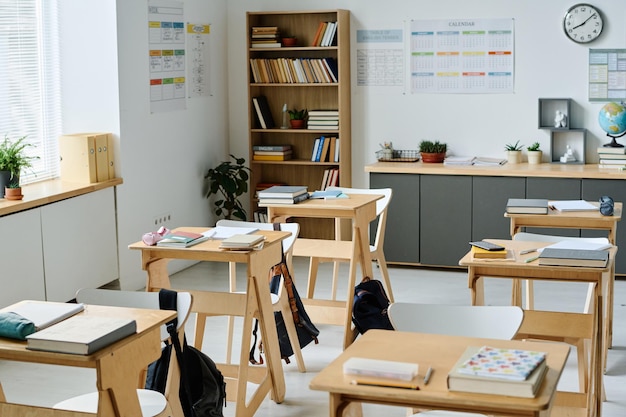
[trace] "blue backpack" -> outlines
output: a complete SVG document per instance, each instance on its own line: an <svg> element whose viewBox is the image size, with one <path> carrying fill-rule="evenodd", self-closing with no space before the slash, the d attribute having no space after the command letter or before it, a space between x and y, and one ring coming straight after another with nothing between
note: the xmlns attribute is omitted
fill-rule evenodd
<svg viewBox="0 0 626 417"><path fill-rule="evenodd" d="M381 282L377 280L373 280L366 276L355 288L354 298L352 312L352 320L359 333L363 334L370 329L379 329L394 330L387 313L390 302L388 297Z"/></svg>

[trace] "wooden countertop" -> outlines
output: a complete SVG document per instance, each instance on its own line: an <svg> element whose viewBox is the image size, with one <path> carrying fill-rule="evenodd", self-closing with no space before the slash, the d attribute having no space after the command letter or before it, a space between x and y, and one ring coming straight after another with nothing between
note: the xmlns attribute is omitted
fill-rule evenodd
<svg viewBox="0 0 626 417"><path fill-rule="evenodd" d="M122 184L123 180L120 178L116 178L107 181L89 184L79 183L65 182L59 179L54 179L30 184L22 187L23 200L12 201L0 198L0 216L3 216L38 207L73 197Z"/></svg>
<svg viewBox="0 0 626 417"><path fill-rule="evenodd" d="M517 164L507 164L500 166L452 166L439 163L424 163L420 162L379 162L365 166L365 172L374 173L393 173L416 174L447 175L492 176L525 177L579 178L596 179L626 179L626 171L610 168L601 169L595 164L578 164L544 163L532 166L527 163Z"/></svg>

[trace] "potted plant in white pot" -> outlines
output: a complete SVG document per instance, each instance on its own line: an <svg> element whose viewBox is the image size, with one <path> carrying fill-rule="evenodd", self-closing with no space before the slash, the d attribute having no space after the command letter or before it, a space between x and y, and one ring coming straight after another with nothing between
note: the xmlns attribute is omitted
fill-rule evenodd
<svg viewBox="0 0 626 417"><path fill-rule="evenodd" d="M540 146L539 142L535 142L533 143L527 147L528 161L529 164L540 164L542 161L542 151L540 150Z"/></svg>
<svg viewBox="0 0 626 417"><path fill-rule="evenodd" d="M26 135L14 141L10 140L7 134L4 139L0 144L0 189L3 197L13 200L19 200L23 198L21 191L20 180L20 174L24 169L32 167L32 160L40 157L27 155L26 149L29 147L34 147L34 145L26 142Z"/></svg>
<svg viewBox="0 0 626 417"><path fill-rule="evenodd" d="M505 150L507 153L507 159L508 163L513 164L517 164L521 163L522 159L522 150L524 145L519 144L519 140L512 144L505 144Z"/></svg>

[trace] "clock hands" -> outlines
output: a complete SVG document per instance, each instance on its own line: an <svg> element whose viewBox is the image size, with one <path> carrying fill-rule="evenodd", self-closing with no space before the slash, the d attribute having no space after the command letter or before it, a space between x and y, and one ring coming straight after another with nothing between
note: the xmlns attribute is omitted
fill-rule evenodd
<svg viewBox="0 0 626 417"><path fill-rule="evenodd" d="M574 30L586 24L589 20L595 16L596 16L596 14L595 12L591 15L584 21L578 25L572 28L572 30Z"/></svg>

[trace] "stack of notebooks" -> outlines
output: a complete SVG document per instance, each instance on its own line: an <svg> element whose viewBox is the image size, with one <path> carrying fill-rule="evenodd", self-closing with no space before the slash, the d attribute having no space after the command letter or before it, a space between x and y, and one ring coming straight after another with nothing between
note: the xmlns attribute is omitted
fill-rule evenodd
<svg viewBox="0 0 626 417"><path fill-rule="evenodd" d="M547 199L530 199L514 198L510 198L507 202L506 209L506 213L513 214L548 214L549 204Z"/></svg>
<svg viewBox="0 0 626 417"><path fill-rule="evenodd" d="M339 119L339 110L310 110L308 113L307 129L317 129L321 130L338 129Z"/></svg>
<svg viewBox="0 0 626 417"><path fill-rule="evenodd" d="M296 204L309 198L308 189L306 186L291 186L277 185L264 190L262 190L257 193L259 200L259 206L270 204Z"/></svg>
<svg viewBox="0 0 626 417"><path fill-rule="evenodd" d="M447 383L450 391L457 391L531 398L535 397L548 368L546 364L546 354L542 352L513 349L507 349L485 346L481 347L468 347L448 374Z"/></svg>
<svg viewBox="0 0 626 417"><path fill-rule="evenodd" d="M626 169L626 147L598 147L597 150L598 154L599 162L598 166L601 168Z"/></svg>
<svg viewBox="0 0 626 417"><path fill-rule="evenodd" d="M260 161L278 161L291 160L293 152L291 145L257 145L253 147L253 160Z"/></svg>
<svg viewBox="0 0 626 417"><path fill-rule="evenodd" d="M356 357L352 357L343 364L343 372L350 380L352 384L397 387L417 389L417 383L416 379L419 367L417 363L413 363L373 359Z"/></svg>
<svg viewBox="0 0 626 417"><path fill-rule="evenodd" d="M260 26L256 27L252 27L251 34L251 40L250 40L252 48L268 48L281 47L281 43L280 34L278 27L272 26Z"/></svg>

